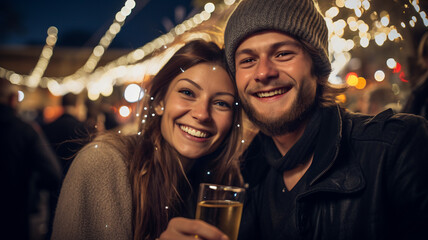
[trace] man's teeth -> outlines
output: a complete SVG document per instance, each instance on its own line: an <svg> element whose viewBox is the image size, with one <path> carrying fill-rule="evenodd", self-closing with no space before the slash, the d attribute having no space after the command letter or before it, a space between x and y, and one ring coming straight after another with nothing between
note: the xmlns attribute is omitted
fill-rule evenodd
<svg viewBox="0 0 428 240"><path fill-rule="evenodd" d="M278 95L282 94L286 92L284 88L280 89L277 89L273 91L263 92L259 92L258 91L257 96L261 98L270 97L277 95Z"/></svg>
<svg viewBox="0 0 428 240"><path fill-rule="evenodd" d="M204 138L208 137L208 133L204 132L202 132L198 130L185 126L180 125L182 126L180 126L181 130L182 130L187 133L195 137Z"/></svg>

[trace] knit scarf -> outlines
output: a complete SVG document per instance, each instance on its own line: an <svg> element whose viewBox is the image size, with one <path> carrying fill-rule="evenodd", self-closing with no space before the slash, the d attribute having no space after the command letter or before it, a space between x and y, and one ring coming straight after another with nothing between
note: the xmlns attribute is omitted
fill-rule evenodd
<svg viewBox="0 0 428 240"><path fill-rule="evenodd" d="M288 170L294 169L298 165L307 162L314 152L315 147L317 140L317 136L320 130L321 123L322 117L322 107L317 107L314 111L314 113L311 117L302 136L286 154L285 156L281 157L268 157L267 160L271 166L281 173ZM275 146L272 139L272 144L274 144L270 146Z"/></svg>

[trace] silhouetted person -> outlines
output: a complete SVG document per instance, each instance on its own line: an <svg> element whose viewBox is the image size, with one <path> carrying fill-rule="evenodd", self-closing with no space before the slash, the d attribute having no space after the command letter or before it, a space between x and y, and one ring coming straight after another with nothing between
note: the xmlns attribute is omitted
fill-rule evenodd
<svg viewBox="0 0 428 240"><path fill-rule="evenodd" d="M63 114L52 122L43 126L43 130L59 160L62 170L62 178L63 180L73 159L78 150L84 145L84 142L88 135L83 123L78 118L79 114L78 101L78 96L72 93L68 93L62 97L61 102L63 109ZM50 205L48 229L47 237L50 237L51 233L53 220L58 199L60 187L50 196L49 203Z"/></svg>
<svg viewBox="0 0 428 240"><path fill-rule="evenodd" d="M71 93L68 93L62 97L61 103L64 111L62 115L52 122L43 126L43 130L62 165L64 177L67 172L75 153L82 147L82 143L75 140L83 139L87 136L84 124L78 118L78 96Z"/></svg>
<svg viewBox="0 0 428 240"><path fill-rule="evenodd" d="M2 202L0 212L1 223L0 224L0 235L2 239L29 239L29 213L30 186L33 174L38 174L41 186L49 190L54 190L58 188L61 178L60 167L54 154L45 139L29 124L17 117L15 113L18 102L18 95L17 91L11 83L5 79L0 79L0 159L0 185Z"/></svg>
<svg viewBox="0 0 428 240"><path fill-rule="evenodd" d="M389 108L390 108L395 112L399 110L397 106L398 98L393 92L391 88L384 86L375 86L374 88L369 90L363 97L364 101L361 111L363 113L371 115L375 115Z"/></svg>
<svg viewBox="0 0 428 240"><path fill-rule="evenodd" d="M416 80L415 86L413 88L411 94L408 99L402 111L406 113L411 113L415 114L420 115L428 119L428 31L423 36L419 44L418 50L417 55L418 53L418 63L423 67L424 71Z"/></svg>

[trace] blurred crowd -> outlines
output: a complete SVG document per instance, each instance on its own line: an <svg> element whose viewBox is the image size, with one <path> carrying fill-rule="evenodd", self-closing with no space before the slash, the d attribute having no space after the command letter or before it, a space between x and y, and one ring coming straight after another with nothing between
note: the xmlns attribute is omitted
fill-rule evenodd
<svg viewBox="0 0 428 240"><path fill-rule="evenodd" d="M76 153L98 133L120 127L112 105L108 102L84 100L83 96L70 93L58 98L58 105L54 107L48 107L42 110L22 111L20 107L18 88L5 79L0 79L0 96L1 148L0 152L1 158L1 183L4 190L6 202L2 206L2 228L3 236L14 236L18 239L48 239L51 233L52 222L61 184Z"/></svg>

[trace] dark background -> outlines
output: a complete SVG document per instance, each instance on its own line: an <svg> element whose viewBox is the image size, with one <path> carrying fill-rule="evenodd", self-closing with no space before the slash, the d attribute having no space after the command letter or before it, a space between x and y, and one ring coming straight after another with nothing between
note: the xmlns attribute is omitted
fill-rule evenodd
<svg viewBox="0 0 428 240"><path fill-rule="evenodd" d="M44 45L47 34L47 29L51 26L58 27L58 38L57 47L94 47L98 42L112 23L116 14L123 6L126 0L6 0L1 0L0 5L0 46ZM133 49L137 48L165 33L175 26L201 10L196 2L189 0L136 0L136 6L126 20L121 30L112 43L109 48Z"/></svg>

